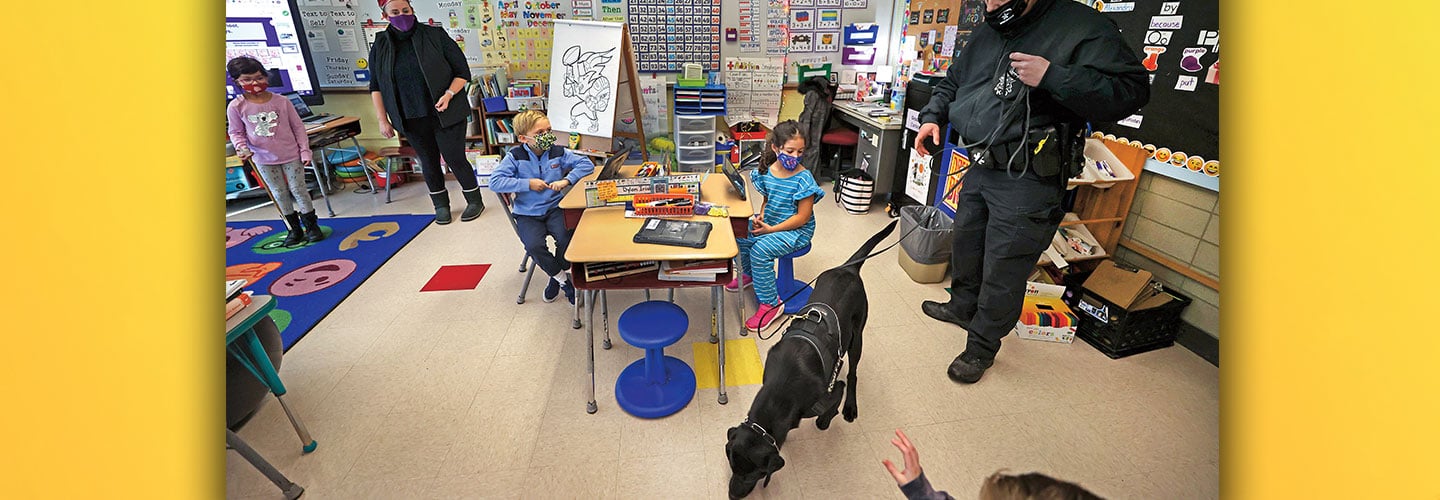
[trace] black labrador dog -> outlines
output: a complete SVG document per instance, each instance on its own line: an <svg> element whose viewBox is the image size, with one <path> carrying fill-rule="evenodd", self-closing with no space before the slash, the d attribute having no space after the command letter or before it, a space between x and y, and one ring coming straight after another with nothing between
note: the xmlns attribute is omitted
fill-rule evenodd
<svg viewBox="0 0 1440 500"><path fill-rule="evenodd" d="M844 399L843 417L849 423L857 417L856 394L856 370L861 357L862 333L868 314L868 302L860 272L864 260L875 247L895 229L893 221L869 239L845 264L822 273L816 281L809 305L790 322L783 337L769 351L764 370L763 385L753 402L745 421L727 431L726 455L732 472L729 488L729 498L741 498L749 494L762 479L767 487L772 474L785 466L780 452L789 431L797 427L802 419L814 417L817 428L827 430ZM846 380L837 380L843 356L850 358Z"/></svg>

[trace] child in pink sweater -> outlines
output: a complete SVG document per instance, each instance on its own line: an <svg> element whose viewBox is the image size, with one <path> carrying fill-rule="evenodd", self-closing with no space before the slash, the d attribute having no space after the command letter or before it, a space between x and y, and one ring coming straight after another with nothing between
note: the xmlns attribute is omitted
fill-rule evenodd
<svg viewBox="0 0 1440 500"><path fill-rule="evenodd" d="M227 74L240 85L244 92L227 105L228 134L241 160L252 159L286 222L289 231L284 246L293 246L305 241L313 243L324 239L305 184L304 167L311 164L312 156L304 124L290 101L266 90L268 83L266 69L256 59L241 55L227 62Z"/></svg>

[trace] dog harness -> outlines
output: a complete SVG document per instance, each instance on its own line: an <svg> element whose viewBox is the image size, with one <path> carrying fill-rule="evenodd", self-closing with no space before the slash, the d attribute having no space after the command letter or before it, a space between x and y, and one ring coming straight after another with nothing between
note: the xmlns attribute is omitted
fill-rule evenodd
<svg viewBox="0 0 1440 500"><path fill-rule="evenodd" d="M781 339L798 338L805 341L814 347L820 360L822 373L829 373L830 377L826 389L827 394L832 391L843 364L847 346L841 345L844 338L840 329L837 314L826 303L809 303L793 316L793 320ZM828 347L831 343L831 336L823 333L827 331L834 333L834 346L835 354L832 358L824 353L830 349L822 349L822 343Z"/></svg>

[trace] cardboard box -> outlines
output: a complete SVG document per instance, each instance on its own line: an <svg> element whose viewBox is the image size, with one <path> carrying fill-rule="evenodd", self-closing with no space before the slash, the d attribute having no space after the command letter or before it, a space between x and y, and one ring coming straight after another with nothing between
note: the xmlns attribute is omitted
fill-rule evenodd
<svg viewBox="0 0 1440 500"><path fill-rule="evenodd" d="M1068 344L1073 342L1079 319L1063 301L1064 286L1032 282L1028 282L1021 317L1013 331L1019 338Z"/></svg>
<svg viewBox="0 0 1440 500"><path fill-rule="evenodd" d="M1100 263L1083 285L1085 290L1121 307L1127 312L1131 312L1153 308L1163 305L1171 300L1171 296L1161 292L1151 273L1141 269L1131 270L1118 267L1110 259ZM1104 315L1097 315L1096 318L1108 322ZM1082 300L1080 306L1083 310L1088 305Z"/></svg>

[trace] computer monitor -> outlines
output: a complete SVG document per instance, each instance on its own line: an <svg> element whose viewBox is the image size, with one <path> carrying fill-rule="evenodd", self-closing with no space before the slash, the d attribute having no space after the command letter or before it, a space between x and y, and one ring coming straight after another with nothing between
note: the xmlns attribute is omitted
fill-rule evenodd
<svg viewBox="0 0 1440 500"><path fill-rule="evenodd" d="M303 119L312 116L314 113L304 101L301 95L296 92L287 92L282 95L288 99L295 108L299 116Z"/></svg>
<svg viewBox="0 0 1440 500"><path fill-rule="evenodd" d="M296 0L226 0L226 16L225 61L244 55L256 58L266 68L270 78L270 90L277 93L296 92L310 105L324 104L315 67L303 30ZM242 93L238 84L225 74L226 102ZM218 70L224 65L217 65Z"/></svg>

